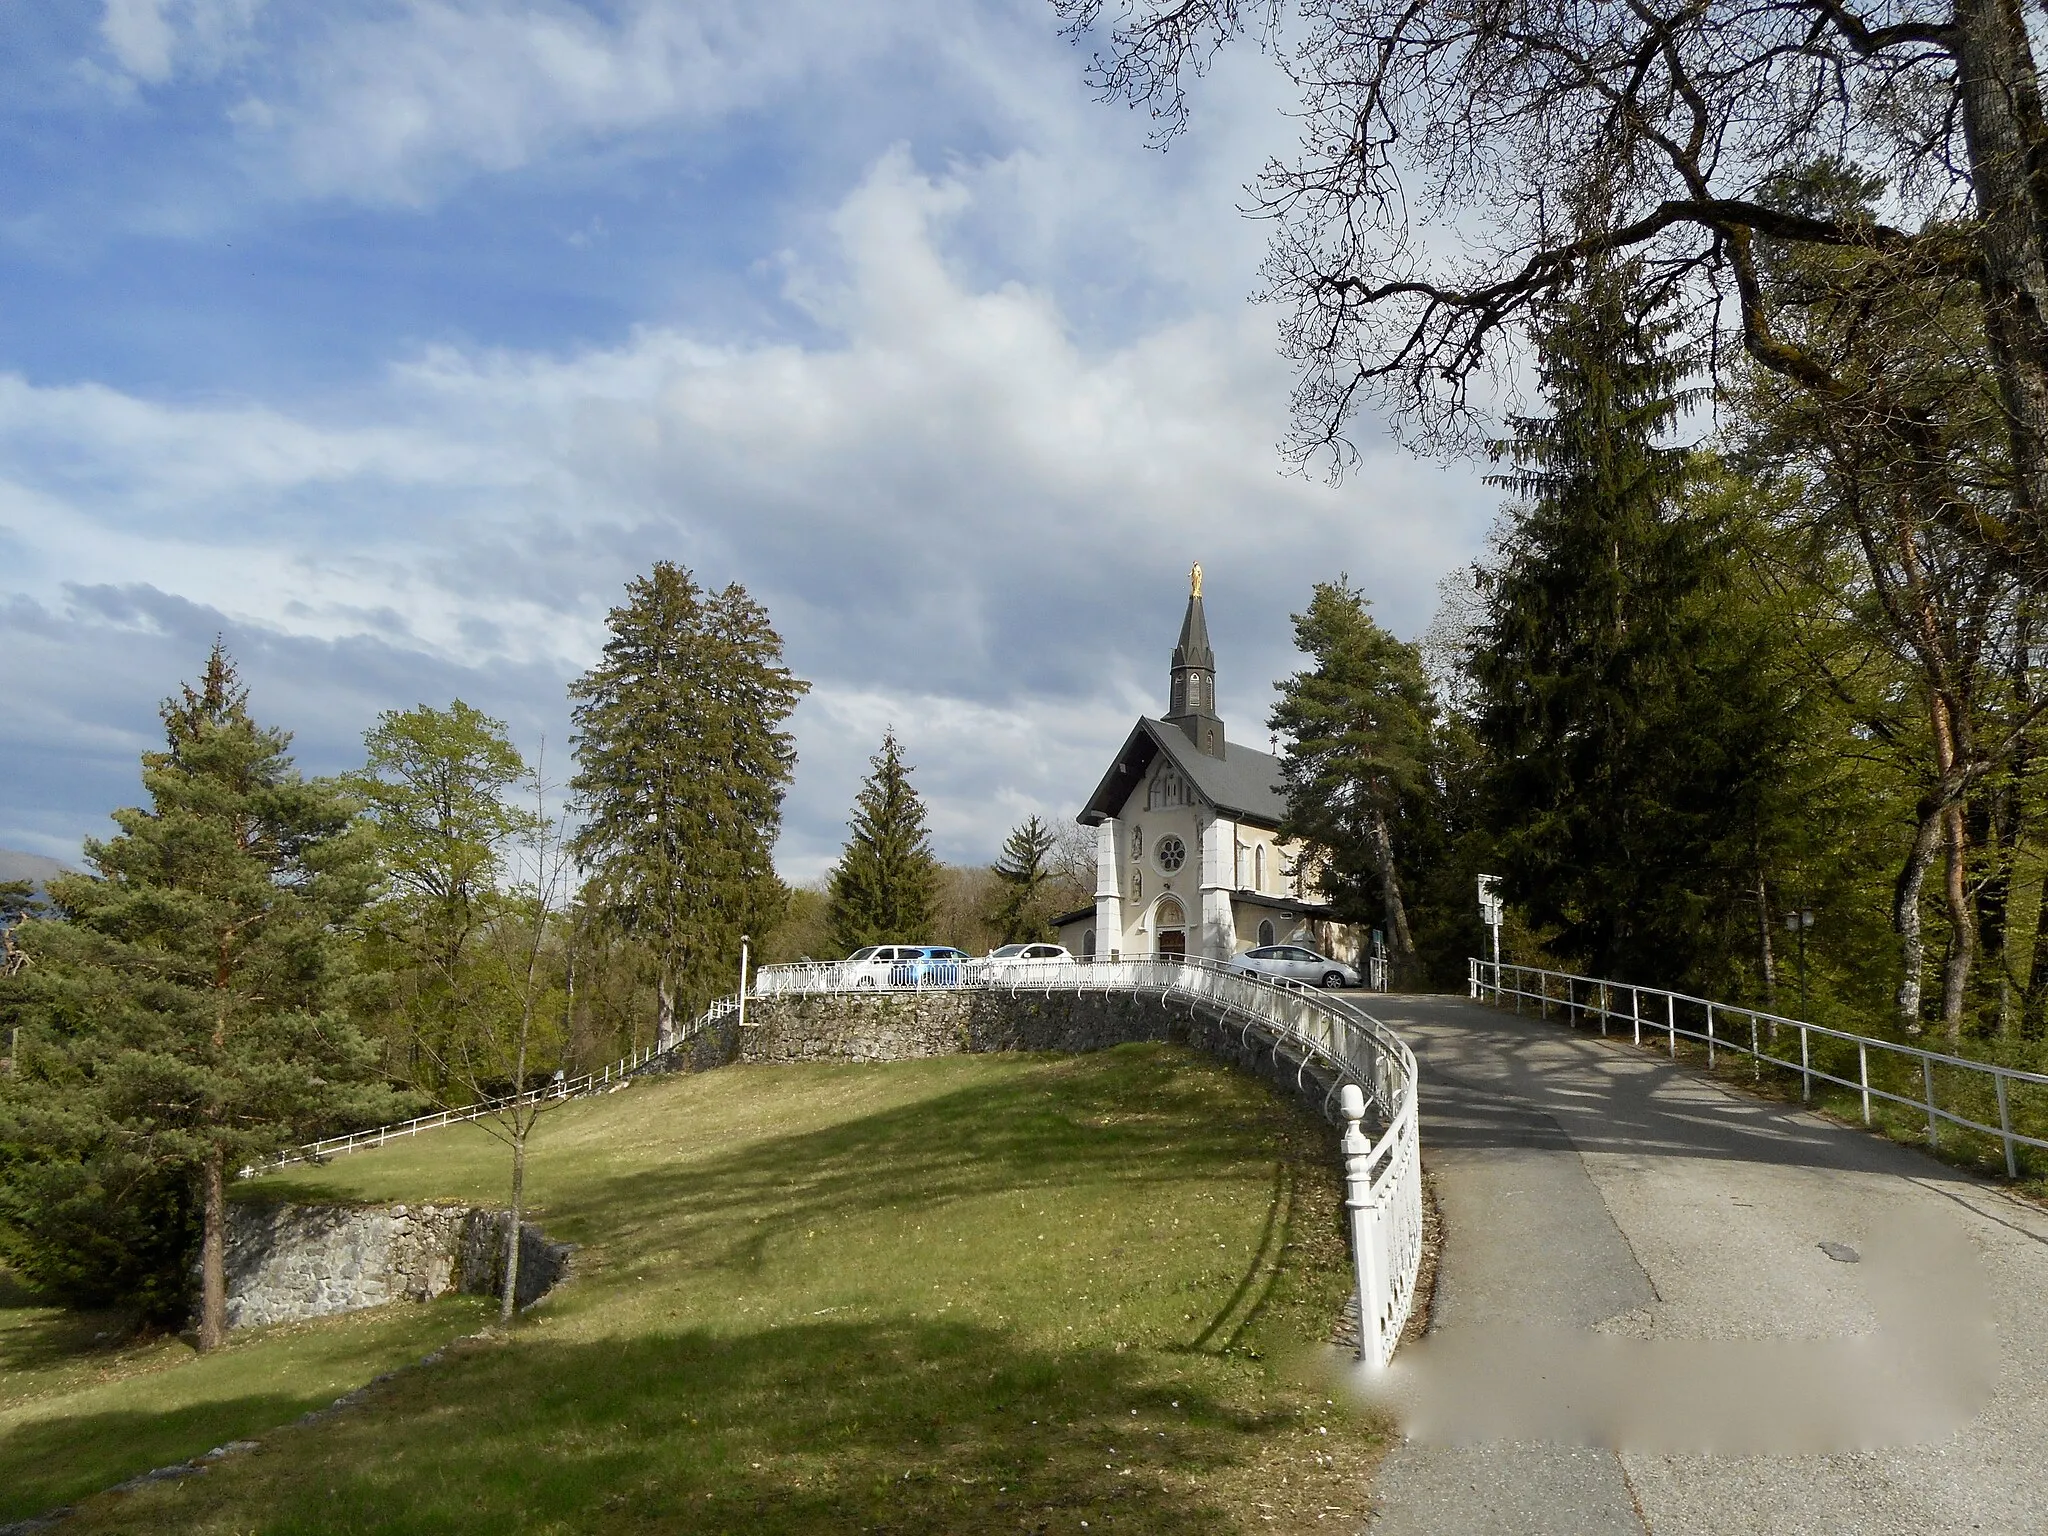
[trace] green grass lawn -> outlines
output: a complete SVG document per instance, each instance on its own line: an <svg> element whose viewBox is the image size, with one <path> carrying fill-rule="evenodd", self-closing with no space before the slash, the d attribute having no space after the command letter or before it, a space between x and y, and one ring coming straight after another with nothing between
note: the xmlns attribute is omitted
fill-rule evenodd
<svg viewBox="0 0 2048 1536"><path fill-rule="evenodd" d="M1360 1517L1379 1432L1333 1408L1295 1356L1325 1338L1348 1289L1331 1132L1256 1082L1172 1046L1134 1046L1084 1057L960 1057L885 1065L743 1066L567 1105L540 1132L529 1175L537 1221L582 1246L573 1280L506 1335L473 1341L373 1389L363 1405L310 1426L271 1427L476 1323L475 1302L394 1308L255 1334L208 1360L166 1345L114 1381L48 1343L44 1387L0 1400L0 1509L27 1507L15 1479L79 1460L100 1483L241 1436L263 1447L186 1481L90 1500L64 1531L1081 1531L1329 1530ZM244 1185L242 1197L502 1201L506 1153L479 1130L460 1129ZM151 1451L120 1464L119 1449L146 1434Z"/></svg>

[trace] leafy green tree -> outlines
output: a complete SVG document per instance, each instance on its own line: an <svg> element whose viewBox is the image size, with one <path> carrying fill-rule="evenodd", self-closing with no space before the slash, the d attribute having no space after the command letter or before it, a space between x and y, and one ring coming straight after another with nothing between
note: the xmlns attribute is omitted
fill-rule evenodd
<svg viewBox="0 0 2048 1536"><path fill-rule="evenodd" d="M1000 883L990 911L990 922L999 943L1027 942L1051 937L1046 897L1054 873L1049 862L1058 844L1058 833L1034 814L1010 832L992 872Z"/></svg>
<svg viewBox="0 0 2048 1536"><path fill-rule="evenodd" d="M1391 827L1405 807L1428 794L1433 743L1433 700L1419 650L1395 638L1371 618L1366 597L1342 576L1336 583L1317 583L1307 610L1294 616L1296 644L1315 664L1277 684L1280 697L1268 723L1289 742L1281 763L1289 807L1281 834L1301 841L1312 858L1325 865L1324 886L1340 906L1355 905L1361 884L1372 886L1397 975L1411 976L1416 960Z"/></svg>
<svg viewBox="0 0 2048 1536"><path fill-rule="evenodd" d="M584 821L570 848L593 876L586 898L645 945L655 966L659 1041L672 1040L680 1005L712 996L737 969L740 935L766 933L781 914L784 898L771 858L795 761L794 739L782 727L809 686L782 666L782 642L765 609L736 584L708 594L683 567L660 561L648 576L628 583L626 603L612 610L603 659L571 687L579 768L571 786Z"/></svg>
<svg viewBox="0 0 2048 1536"><path fill-rule="evenodd" d="M446 711L424 706L383 713L365 737L367 766L350 780L373 828L386 891L371 910L368 922L397 987L394 1013L402 1031L402 1070L411 1081L440 1097L445 1094L472 940L502 904L500 886L508 847L531 831L531 813L507 801L507 791L524 777L527 768L502 723L458 699Z"/></svg>
<svg viewBox="0 0 2048 1536"><path fill-rule="evenodd" d="M833 941L844 953L875 942L922 940L934 921L938 882L938 863L931 849L925 807L909 778L912 771L891 728L870 763L870 772L857 794L849 839L831 875L829 921Z"/></svg>
<svg viewBox="0 0 2048 1536"><path fill-rule="evenodd" d="M119 836L85 845L94 874L57 878L50 887L65 920L24 923L21 937L31 961L9 990L8 1007L24 1030L16 1074L7 1082L1 1138L18 1150L0 1209L12 1252L29 1256L31 1273L61 1274L74 1257L41 1258L96 1195L117 1202L132 1194L163 1204L174 1236L180 1205L166 1181L183 1181L200 1223L200 1348L215 1348L225 1336L225 1182L235 1168L314 1133L389 1117L396 1107L345 1004L351 969L349 929L369 896L374 874L371 843L337 784L303 779L292 766L286 733L255 724L227 653L216 643L201 684L165 702L166 749L142 758L149 808L116 811Z"/></svg>
<svg viewBox="0 0 2048 1536"><path fill-rule="evenodd" d="M1511 898L1556 933L1555 950L1601 974L1664 979L1695 974L1724 909L1753 902L1769 783L1783 763L1783 707L1770 691L1765 638L1730 602L1734 552L1725 530L1685 511L1693 455L1664 441L1681 411L1684 362L1667 351L1670 327L1631 305L1632 273L1596 264L1540 332L1539 373L1549 415L1516 419L1514 438L1498 450L1515 467L1499 481L1526 498L1504 533L1473 658L1477 734L1487 753L1489 802Z"/></svg>

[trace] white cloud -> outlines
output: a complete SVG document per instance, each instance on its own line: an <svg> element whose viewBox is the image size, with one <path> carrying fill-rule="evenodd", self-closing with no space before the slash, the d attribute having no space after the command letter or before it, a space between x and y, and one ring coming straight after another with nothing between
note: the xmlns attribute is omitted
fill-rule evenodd
<svg viewBox="0 0 2048 1536"><path fill-rule="evenodd" d="M121 69L147 85L160 85L182 71L205 74L217 70L245 44L263 0L105 0L99 34Z"/></svg>
<svg viewBox="0 0 2048 1536"><path fill-rule="evenodd" d="M526 725L562 740L561 682L592 659L622 582L660 557L682 561L710 581L739 580L770 606L798 671L818 685L798 717L800 768L783 860L800 877L829 863L866 756L891 720L912 751L947 855L983 859L1023 813L1072 813L1138 709L1158 710L1189 560L1206 562L1226 716L1239 739L1261 740L1270 680L1291 664L1286 619L1315 581L1348 567L1402 632L1420 633L1437 574L1476 545L1487 498L1472 483L1381 452L1342 490L1279 475L1273 449L1286 382L1260 311L1166 320L1114 346L1088 346L1043 287L965 278L949 234L1016 175L1007 161L928 175L901 148L882 157L831 218L827 248L786 254L789 295L828 335L821 343L712 344L680 327L648 327L620 346L566 353L437 349L398 365L360 421L263 406L176 406L97 386L51 389L0 378L0 548L18 551L16 589L56 614L73 583L156 592L261 640L283 656L313 644L337 676L372 655L379 688L458 687L466 674L519 677ZM345 744L376 708L415 700L338 682L294 694L317 740ZM188 657L159 658L168 630L130 627L103 641L153 658L135 702L154 702Z"/></svg>

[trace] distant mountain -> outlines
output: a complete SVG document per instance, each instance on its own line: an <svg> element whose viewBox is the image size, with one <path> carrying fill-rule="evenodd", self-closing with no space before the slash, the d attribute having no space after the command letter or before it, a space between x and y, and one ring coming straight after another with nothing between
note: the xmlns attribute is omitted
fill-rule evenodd
<svg viewBox="0 0 2048 1536"><path fill-rule="evenodd" d="M28 880L40 887L56 876L73 872L72 867L56 859L22 851L0 848L0 881Z"/></svg>

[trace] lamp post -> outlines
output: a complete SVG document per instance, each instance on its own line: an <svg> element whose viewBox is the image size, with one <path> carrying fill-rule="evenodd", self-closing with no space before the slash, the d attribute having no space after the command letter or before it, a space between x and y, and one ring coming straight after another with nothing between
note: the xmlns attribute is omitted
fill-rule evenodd
<svg viewBox="0 0 2048 1536"><path fill-rule="evenodd" d="M741 948L739 982L738 1027L742 1028L746 1027L746 1006L748 986L749 946L749 937L743 933L741 937Z"/></svg>
<svg viewBox="0 0 2048 1536"><path fill-rule="evenodd" d="M1499 892L1501 876L1482 874L1477 877L1478 894L1481 919L1491 930L1492 950L1496 988L1500 983L1501 942L1500 937L1504 908Z"/></svg>
<svg viewBox="0 0 2048 1536"><path fill-rule="evenodd" d="M1808 1010L1806 961L1806 932L1814 924L1816 915L1812 910L1804 908L1785 914L1785 927L1797 935L1797 963L1799 978L1800 1011L1802 1019Z"/></svg>

